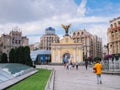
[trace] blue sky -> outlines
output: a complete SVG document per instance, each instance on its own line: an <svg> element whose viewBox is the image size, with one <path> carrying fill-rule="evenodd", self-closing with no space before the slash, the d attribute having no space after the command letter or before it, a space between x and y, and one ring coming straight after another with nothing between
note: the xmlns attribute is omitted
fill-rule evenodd
<svg viewBox="0 0 120 90"><path fill-rule="evenodd" d="M18 26L21 30L23 34L24 35L28 36L30 45L40 41L40 37L45 33L45 29L50 26L51 26L56 29L56 32L60 38L61 37L64 35L64 31L61 26L61 24L69 24L71 23L72 25L70 29L71 33L74 30L81 30L85 29L92 34L93 34L97 35L103 39L103 44L106 44L107 42L107 35L106 33L109 26L109 21L120 16L120 0L0 0L0 34L6 33L7 34L16 26Z"/></svg>

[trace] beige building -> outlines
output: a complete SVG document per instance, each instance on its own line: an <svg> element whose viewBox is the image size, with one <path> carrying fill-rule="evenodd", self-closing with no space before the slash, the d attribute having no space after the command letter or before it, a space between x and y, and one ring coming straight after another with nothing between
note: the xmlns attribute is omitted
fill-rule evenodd
<svg viewBox="0 0 120 90"><path fill-rule="evenodd" d="M11 37L8 35L2 34L0 38L0 44L1 52L0 50L1 53L5 53L8 54L10 50L11 46Z"/></svg>
<svg viewBox="0 0 120 90"><path fill-rule="evenodd" d="M81 42L75 43L71 37L72 36L67 35L69 36L64 36L63 39L59 40L61 41L57 43L52 43L51 49L52 59L51 58L52 61L50 62L55 63L63 63L63 59L65 58L69 61L76 62L82 62L83 60L83 44Z"/></svg>
<svg viewBox="0 0 120 90"><path fill-rule="evenodd" d="M45 34L40 38L40 49L49 50L51 50L51 43L55 42L58 43L59 42L59 38L55 33L55 29L51 27L49 27L45 30Z"/></svg>
<svg viewBox="0 0 120 90"><path fill-rule="evenodd" d="M93 57L101 57L102 59L102 53L103 55L102 50L102 38L99 37L95 35L92 36L93 48Z"/></svg>
<svg viewBox="0 0 120 90"><path fill-rule="evenodd" d="M102 57L102 39L95 35L90 34L90 33L85 30L75 30L77 31L73 31L72 35L73 33L72 37L75 43L82 42L84 46L83 50L84 54L83 52L84 55L84 58L93 57L93 58L96 57Z"/></svg>
<svg viewBox="0 0 120 90"><path fill-rule="evenodd" d="M22 36L22 46L28 46L29 44L29 40L26 36Z"/></svg>
<svg viewBox="0 0 120 90"><path fill-rule="evenodd" d="M32 45L29 45L30 49L30 51L33 51L34 49L34 44L30 44Z"/></svg>
<svg viewBox="0 0 120 90"><path fill-rule="evenodd" d="M110 25L107 31L108 47L109 53L110 54L120 54L120 17L116 18L114 18L114 19L110 21Z"/></svg>
<svg viewBox="0 0 120 90"><path fill-rule="evenodd" d="M4 53L8 54L11 48L13 48L21 46L28 46L28 42L29 40L26 36L22 36L22 32L19 31L18 27L14 27L16 28L13 28L11 32L8 34L2 34L0 38L0 44L1 52Z"/></svg>

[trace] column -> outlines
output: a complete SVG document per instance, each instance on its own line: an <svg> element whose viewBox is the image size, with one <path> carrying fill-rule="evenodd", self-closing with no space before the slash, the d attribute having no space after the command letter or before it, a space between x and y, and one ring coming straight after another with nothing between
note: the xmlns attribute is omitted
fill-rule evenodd
<svg viewBox="0 0 120 90"><path fill-rule="evenodd" d="M74 62L76 62L76 47L74 45Z"/></svg>
<svg viewBox="0 0 120 90"><path fill-rule="evenodd" d="M60 47L58 47L58 60L59 64L61 59L60 58Z"/></svg>
<svg viewBox="0 0 120 90"><path fill-rule="evenodd" d="M78 56L80 60L80 47L78 48L79 52L79 56ZM80 61L79 59L78 61Z"/></svg>
<svg viewBox="0 0 120 90"><path fill-rule="evenodd" d="M54 51L55 49L53 47L52 54L53 52L52 57L52 62L55 62L55 56Z"/></svg>

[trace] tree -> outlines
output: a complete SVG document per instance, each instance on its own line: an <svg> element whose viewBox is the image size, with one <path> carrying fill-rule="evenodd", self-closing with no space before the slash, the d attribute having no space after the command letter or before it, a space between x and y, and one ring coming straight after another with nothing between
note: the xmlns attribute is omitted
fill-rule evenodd
<svg viewBox="0 0 120 90"><path fill-rule="evenodd" d="M25 60L24 59L25 54L24 53L24 47L22 46L21 45L18 49L18 59L19 63L20 63L24 64Z"/></svg>
<svg viewBox="0 0 120 90"><path fill-rule="evenodd" d="M100 60L101 62L101 58L99 57L95 57L94 59L95 63L97 60Z"/></svg>
<svg viewBox="0 0 120 90"><path fill-rule="evenodd" d="M1 58L1 63L8 63L7 56L7 54L6 53L2 53Z"/></svg>
<svg viewBox="0 0 120 90"><path fill-rule="evenodd" d="M20 46L20 47L13 49L12 48L9 54L11 56L9 58L11 63L20 63L25 64L31 66L32 66L32 60L30 56L30 49L27 45L26 47Z"/></svg>
<svg viewBox="0 0 120 90"><path fill-rule="evenodd" d="M9 53L9 62L11 63L15 63L16 62L15 57L15 50L16 49L12 48Z"/></svg>
<svg viewBox="0 0 120 90"><path fill-rule="evenodd" d="M24 49L24 54L25 58L24 56L25 60L25 64L30 66L34 66L32 64L32 60L30 56L30 48L27 46L25 46Z"/></svg>

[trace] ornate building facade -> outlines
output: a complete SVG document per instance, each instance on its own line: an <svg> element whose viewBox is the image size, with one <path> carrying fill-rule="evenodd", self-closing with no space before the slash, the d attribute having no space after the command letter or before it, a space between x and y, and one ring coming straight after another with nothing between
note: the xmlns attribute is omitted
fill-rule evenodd
<svg viewBox="0 0 120 90"><path fill-rule="evenodd" d="M83 49L83 44L81 42L77 43L75 43L71 37L72 36L64 36L63 39L61 39L59 43L52 43L51 53L52 55L52 60L51 58L52 61L50 62L55 63L63 63L63 59L65 58L68 60L66 61L77 62L82 62L83 60L83 51L82 47Z"/></svg>
<svg viewBox="0 0 120 90"><path fill-rule="evenodd" d="M103 54L102 50L103 52L102 45L102 38L101 38L96 35L94 35L93 34L92 39L93 45L92 43L93 51L93 57L101 57L102 59L103 55L101 54Z"/></svg>
<svg viewBox="0 0 120 90"><path fill-rule="evenodd" d="M59 42L59 38L55 33L55 29L51 27L47 27L49 28L46 28L45 33L40 39L40 49L49 50L51 50L51 44L54 42L58 43Z"/></svg>
<svg viewBox="0 0 120 90"><path fill-rule="evenodd" d="M74 42L74 41L70 35L68 33L69 29L71 25L72 24L66 25L66 26L62 24L62 26L65 30L66 33L65 34L61 40L59 41L61 42L55 43L57 42L52 43L51 49L52 59L51 58L52 61L50 62L55 63L63 63L64 61L65 60L69 62L74 62L74 63L78 62L82 62L83 60L83 44L80 42Z"/></svg>
<svg viewBox="0 0 120 90"><path fill-rule="evenodd" d="M14 28L13 28L11 32L8 34L2 34L0 38L0 49L2 53L4 53L8 54L11 48L13 48L21 46L28 46L29 39L25 36L22 36L22 32L18 31L21 30L17 27L16 27Z"/></svg>
<svg viewBox="0 0 120 90"><path fill-rule="evenodd" d="M107 31L107 37L108 41L107 45L108 45L109 54L115 54L113 55L117 54L115 55L119 54L120 56L120 17L116 18L114 18L114 19L110 21L110 25Z"/></svg>
<svg viewBox="0 0 120 90"><path fill-rule="evenodd" d="M90 34L90 33L85 30L75 30L77 31L73 31L72 36L73 39L75 43L82 42L84 46L83 49L84 58L93 57L93 58L96 57L102 57L102 39L95 35Z"/></svg>

